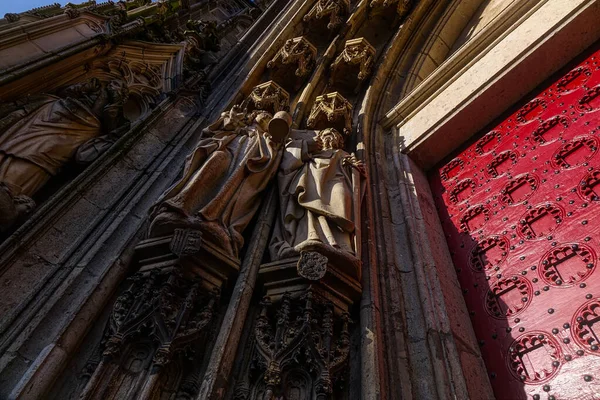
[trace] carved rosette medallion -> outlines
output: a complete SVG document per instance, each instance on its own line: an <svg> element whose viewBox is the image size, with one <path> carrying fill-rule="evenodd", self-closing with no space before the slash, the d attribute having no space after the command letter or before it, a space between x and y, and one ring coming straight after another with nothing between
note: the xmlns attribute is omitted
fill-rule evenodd
<svg viewBox="0 0 600 400"><path fill-rule="evenodd" d="M344 17L348 12L349 8L349 0L318 0L316 4L312 8L302 19L306 22L320 20L325 17L329 17L329 21L326 29L333 30L343 23Z"/></svg>
<svg viewBox="0 0 600 400"><path fill-rule="evenodd" d="M317 50L315 46L310 43L307 39L302 36L285 41L285 43L272 60L267 63L267 68L272 68L281 67L287 65L296 65L295 75L298 77L303 77L307 75L314 65L317 54Z"/></svg>
<svg viewBox="0 0 600 400"><path fill-rule="evenodd" d="M338 122L345 135L349 135L352 130L352 113L353 107L342 95L337 92L322 95L317 97L307 120L307 127L315 129L324 129L331 126L331 122Z"/></svg>
<svg viewBox="0 0 600 400"><path fill-rule="evenodd" d="M317 281L321 279L325 276L327 269L328 258L320 253L312 251L301 251L297 266L297 270L299 275L311 281Z"/></svg>
<svg viewBox="0 0 600 400"><path fill-rule="evenodd" d="M331 83L335 83L339 77L339 73L343 71L343 65L352 65L359 66L358 80L362 81L368 77L371 73L376 51L374 47L364 38L358 38L356 39L348 40L345 45L344 49L331 65Z"/></svg>
<svg viewBox="0 0 600 400"><path fill-rule="evenodd" d="M254 87L249 96L242 102L241 107L249 112L256 110L263 110L268 111L274 114L280 111L285 111L289 106L289 93L272 80Z"/></svg>

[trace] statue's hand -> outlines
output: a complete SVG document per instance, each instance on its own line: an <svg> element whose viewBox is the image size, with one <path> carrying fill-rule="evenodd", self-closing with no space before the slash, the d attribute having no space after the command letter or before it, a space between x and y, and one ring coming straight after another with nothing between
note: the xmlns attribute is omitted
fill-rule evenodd
<svg viewBox="0 0 600 400"><path fill-rule="evenodd" d="M342 162L344 166L350 166L357 169L361 174L366 176L366 172L365 165L362 161L358 159L354 153L350 155L345 157Z"/></svg>

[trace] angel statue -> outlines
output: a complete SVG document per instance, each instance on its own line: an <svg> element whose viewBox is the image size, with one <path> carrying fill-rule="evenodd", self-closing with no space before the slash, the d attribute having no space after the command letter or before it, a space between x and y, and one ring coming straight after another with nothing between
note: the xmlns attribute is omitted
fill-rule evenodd
<svg viewBox="0 0 600 400"><path fill-rule="evenodd" d="M244 242L242 233L250 222L260 205L261 195L277 171L282 152L281 145L288 133L291 120L289 114L280 111L274 119L268 112L258 110L247 114L238 106L234 106L230 111L224 112L218 120L203 131L203 136L192 153L187 158L182 178L163 195L151 212L151 223L149 233L151 237L163 236L172 233L174 229L191 227L200 230L206 238L218 245L229 255L237 257Z"/></svg>

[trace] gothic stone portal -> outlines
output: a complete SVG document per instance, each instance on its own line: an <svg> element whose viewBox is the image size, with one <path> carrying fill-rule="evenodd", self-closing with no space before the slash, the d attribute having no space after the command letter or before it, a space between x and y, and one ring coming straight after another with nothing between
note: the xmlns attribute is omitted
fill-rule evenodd
<svg viewBox="0 0 600 400"><path fill-rule="evenodd" d="M600 277L597 257L600 252L600 113L600 53L597 49L582 62L574 65L491 130L484 132L450 161L435 168L430 177L430 182L453 260L497 399L596 399L600 390Z"/></svg>

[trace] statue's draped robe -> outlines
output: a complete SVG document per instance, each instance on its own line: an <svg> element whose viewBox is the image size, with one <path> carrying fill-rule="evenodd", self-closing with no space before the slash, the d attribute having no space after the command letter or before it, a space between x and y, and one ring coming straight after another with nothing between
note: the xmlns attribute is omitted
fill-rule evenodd
<svg viewBox="0 0 600 400"><path fill-rule="evenodd" d="M288 257L301 250L315 250L327 253L329 246L338 251L354 254L353 237L355 226L353 220L353 192L351 167L343 164L343 160L349 155L345 151L337 149L320 151L311 155L308 151L307 142L303 140L291 140L286 146L278 176L280 198L281 220L273 235L270 248L272 259L278 259Z"/></svg>
<svg viewBox="0 0 600 400"><path fill-rule="evenodd" d="M276 173L281 153L266 131L255 125L247 127L238 127L234 131L220 130L220 121L206 130L204 135L211 135L200 140L195 150L187 158L183 176L173 187L168 190L155 208L154 216L158 216L163 210L173 210L186 217L192 223L223 245L229 242L231 246L228 250L236 256L244 243L242 233L253 217L260 205L262 193ZM150 230L150 235L155 237L154 223Z"/></svg>
<svg viewBox="0 0 600 400"><path fill-rule="evenodd" d="M4 132L0 134L0 181L5 183L14 195L24 195L31 196L47 182L50 177L56 175L62 166L71 159L80 145L89 140L99 135L101 131L101 122L90 109L80 102L71 98L62 99L48 94L46 100L42 102L39 107L13 124Z"/></svg>

